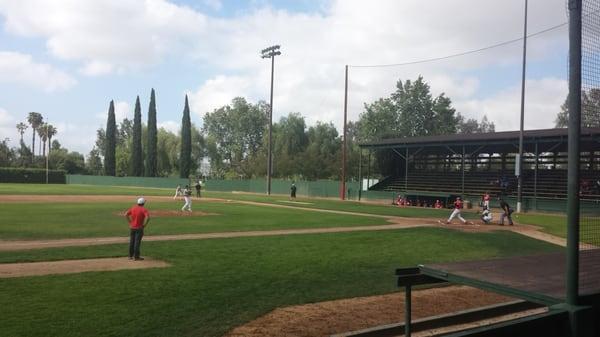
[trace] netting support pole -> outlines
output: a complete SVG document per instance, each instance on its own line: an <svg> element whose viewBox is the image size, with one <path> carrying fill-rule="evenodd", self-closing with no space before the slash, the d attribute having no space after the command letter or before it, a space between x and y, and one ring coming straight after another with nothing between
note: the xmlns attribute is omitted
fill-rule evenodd
<svg viewBox="0 0 600 337"><path fill-rule="evenodd" d="M538 142L536 139L535 146L535 158L534 179L534 209L537 210L537 201L538 197L537 192L538 174L539 158L539 153Z"/></svg>
<svg viewBox="0 0 600 337"><path fill-rule="evenodd" d="M409 152L408 147L406 147L405 164L405 193L407 193L408 189L407 190L408 178L408 172L409 166L408 162L409 156Z"/></svg>
<svg viewBox="0 0 600 337"><path fill-rule="evenodd" d="M566 299L568 304L574 306L578 304L579 266L579 237L580 233L579 222L579 177L580 155L579 143L581 114L581 94L582 26L582 0L569 0L569 87L568 104L569 118L568 123L569 127L568 134L568 174L567 197L567 272ZM572 334L576 337L576 324L572 323Z"/></svg>
<svg viewBox="0 0 600 337"><path fill-rule="evenodd" d="M362 175L362 158L363 152L362 148L359 148L359 165L358 170L359 184L358 197L358 201L361 201L361 197L363 185L362 182L363 182Z"/></svg>
<svg viewBox="0 0 600 337"><path fill-rule="evenodd" d="M519 146L519 150L518 163L514 163L518 166L517 179L518 188L517 195L517 213L520 213L522 210L522 203L523 165L523 160L524 116L525 94L526 66L527 37L527 16L528 2L529 1L525 0L524 19L523 51L522 66L521 96L520 119Z"/></svg>

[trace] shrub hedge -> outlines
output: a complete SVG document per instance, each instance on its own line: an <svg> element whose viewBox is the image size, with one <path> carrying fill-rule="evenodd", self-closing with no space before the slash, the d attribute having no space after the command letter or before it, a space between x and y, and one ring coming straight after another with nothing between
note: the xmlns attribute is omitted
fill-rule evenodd
<svg viewBox="0 0 600 337"><path fill-rule="evenodd" d="M6 168L0 167L0 183L46 183L46 169L24 168ZM56 184L66 184L66 171L62 170L48 170L48 182Z"/></svg>

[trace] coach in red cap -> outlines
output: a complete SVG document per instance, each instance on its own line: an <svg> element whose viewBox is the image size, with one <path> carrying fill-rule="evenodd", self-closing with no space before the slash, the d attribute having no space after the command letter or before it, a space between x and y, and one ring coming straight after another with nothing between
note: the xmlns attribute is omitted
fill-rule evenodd
<svg viewBox="0 0 600 337"><path fill-rule="evenodd" d="M149 214L147 210L144 206L145 202L145 198L141 197L137 199L137 204L132 207L127 211L125 216L129 222L130 232L129 257L130 260L135 259L136 261L141 260L145 260L140 255L140 247L142 238L144 233L144 229L147 225L149 221Z"/></svg>

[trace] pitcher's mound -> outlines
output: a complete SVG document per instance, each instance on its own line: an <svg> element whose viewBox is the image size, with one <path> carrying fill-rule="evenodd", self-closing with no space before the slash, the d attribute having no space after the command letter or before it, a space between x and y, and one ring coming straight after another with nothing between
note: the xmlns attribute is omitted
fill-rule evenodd
<svg viewBox="0 0 600 337"><path fill-rule="evenodd" d="M93 271L110 271L130 269L160 268L169 267L169 263L163 261L147 258L144 260L136 261L130 260L126 257L120 257L118 258L106 258L58 261L46 262L14 263L0 264L0 278L9 278L29 276L35 276L55 274L62 274L77 273Z"/></svg>

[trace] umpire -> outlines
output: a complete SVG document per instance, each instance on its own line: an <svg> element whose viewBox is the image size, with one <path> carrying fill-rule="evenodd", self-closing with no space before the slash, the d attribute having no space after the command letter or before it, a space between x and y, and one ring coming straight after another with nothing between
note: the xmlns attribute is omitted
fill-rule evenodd
<svg viewBox="0 0 600 337"><path fill-rule="evenodd" d="M506 217L508 220L508 225L513 225L513 221L511 216L514 210L510 207L508 203L504 200L502 196L499 196L498 198L500 206L502 210L502 212L500 216L500 225L504 226L504 218Z"/></svg>

